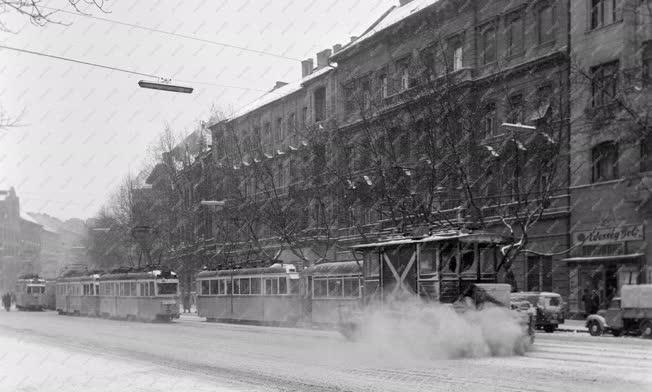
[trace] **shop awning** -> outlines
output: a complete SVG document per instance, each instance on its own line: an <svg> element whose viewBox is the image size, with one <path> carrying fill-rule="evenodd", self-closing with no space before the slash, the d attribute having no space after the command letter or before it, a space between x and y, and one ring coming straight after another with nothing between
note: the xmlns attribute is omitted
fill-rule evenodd
<svg viewBox="0 0 652 392"><path fill-rule="evenodd" d="M598 256L576 257L562 259L563 262L572 263L598 263L611 261L620 262L626 262L628 261L633 262L637 261L645 256L643 253L636 253L632 254L621 255L603 256Z"/></svg>

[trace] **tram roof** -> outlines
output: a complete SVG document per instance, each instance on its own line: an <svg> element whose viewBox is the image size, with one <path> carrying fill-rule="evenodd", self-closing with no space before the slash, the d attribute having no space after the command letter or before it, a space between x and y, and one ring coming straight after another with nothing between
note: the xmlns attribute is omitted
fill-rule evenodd
<svg viewBox="0 0 652 392"><path fill-rule="evenodd" d="M500 234L485 232L472 232L450 231L448 232L441 232L418 238L400 237L395 238L373 243L361 244L353 246L352 249L362 249L360 250L375 248L390 247L422 243L437 242L452 240L458 240L463 242L472 243L497 244L504 244L509 243L509 239L505 236Z"/></svg>
<svg viewBox="0 0 652 392"><path fill-rule="evenodd" d="M357 262L354 259L353 261L331 262L326 263L318 264L309 268L309 271L313 276L318 275L328 275L330 276L337 275L362 274L361 268L364 262L361 260Z"/></svg>
<svg viewBox="0 0 652 392"><path fill-rule="evenodd" d="M118 272L100 275L100 280L104 281L123 280L134 280L157 279L177 279L177 273L170 271L153 270L149 271L127 272Z"/></svg>
<svg viewBox="0 0 652 392"><path fill-rule="evenodd" d="M293 264L275 264L269 267L247 268L223 270L209 270L203 271L198 274L198 278L221 277L227 276L248 275L278 274L297 273Z"/></svg>
<svg viewBox="0 0 652 392"><path fill-rule="evenodd" d="M100 278L100 274L86 274L82 275L77 275L63 276L58 278L57 281L60 282L74 282L91 281L95 281L99 279Z"/></svg>

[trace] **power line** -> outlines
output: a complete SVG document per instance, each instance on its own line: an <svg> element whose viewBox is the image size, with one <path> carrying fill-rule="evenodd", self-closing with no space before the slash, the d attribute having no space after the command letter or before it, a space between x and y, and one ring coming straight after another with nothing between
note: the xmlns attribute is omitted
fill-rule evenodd
<svg viewBox="0 0 652 392"><path fill-rule="evenodd" d="M74 59L40 52L19 48L11 47L3 45L0 45L0 48L5 49L46 57L55 59L77 63L85 65L97 67L111 70L121 72L159 79L161 79L159 76L125 69L121 68L94 63Z"/></svg>
<svg viewBox="0 0 652 392"><path fill-rule="evenodd" d="M110 70L142 76L158 79L165 79L156 75L155 75L112 66L103 65L98 63L94 63L75 59L36 51L33 51L21 48L17 48L4 45L0 45L0 49L5 49L54 59L76 63L89 66L97 67ZM262 92L267 90L244 87L206 82L201 82L182 80L178 80L187 83L205 84L223 88L237 89Z"/></svg>
<svg viewBox="0 0 652 392"><path fill-rule="evenodd" d="M222 42L210 40L190 35L172 32L146 26L139 25L101 17L96 16L84 13L78 13L62 9L42 6L42 8L78 16L82 16L97 20L143 30L177 37L181 38L228 48L241 50L282 59L299 62L303 60L275 53L243 47Z"/></svg>

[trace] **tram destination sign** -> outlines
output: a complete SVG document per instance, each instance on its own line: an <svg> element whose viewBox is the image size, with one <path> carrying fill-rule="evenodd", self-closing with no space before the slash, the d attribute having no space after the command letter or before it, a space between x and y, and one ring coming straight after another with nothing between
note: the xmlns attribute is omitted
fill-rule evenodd
<svg viewBox="0 0 652 392"><path fill-rule="evenodd" d="M630 225L625 226L602 228L597 228L587 231L578 231L573 233L573 239L575 244L582 243L586 245L605 244L619 242L636 241L640 241L644 240L644 225Z"/></svg>

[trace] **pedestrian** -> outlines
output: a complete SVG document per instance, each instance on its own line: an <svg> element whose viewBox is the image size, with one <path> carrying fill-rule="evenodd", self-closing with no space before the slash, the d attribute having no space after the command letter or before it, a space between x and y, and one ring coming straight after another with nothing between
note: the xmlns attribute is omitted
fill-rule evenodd
<svg viewBox="0 0 652 392"><path fill-rule="evenodd" d="M583 294L581 299L584 306L584 310L587 316L591 314L592 307L591 304L591 296L588 287L585 287L583 293Z"/></svg>
<svg viewBox="0 0 652 392"><path fill-rule="evenodd" d="M183 303L184 313L190 313L190 296L188 292L185 292L183 298Z"/></svg>
<svg viewBox="0 0 652 392"><path fill-rule="evenodd" d="M11 294L7 293L6 293L2 296L2 300L3 306L4 307L6 311L10 311L11 305Z"/></svg>
<svg viewBox="0 0 652 392"><path fill-rule="evenodd" d="M598 292L597 289L594 289L591 296L591 314L596 314L598 311L600 307L600 297Z"/></svg>

